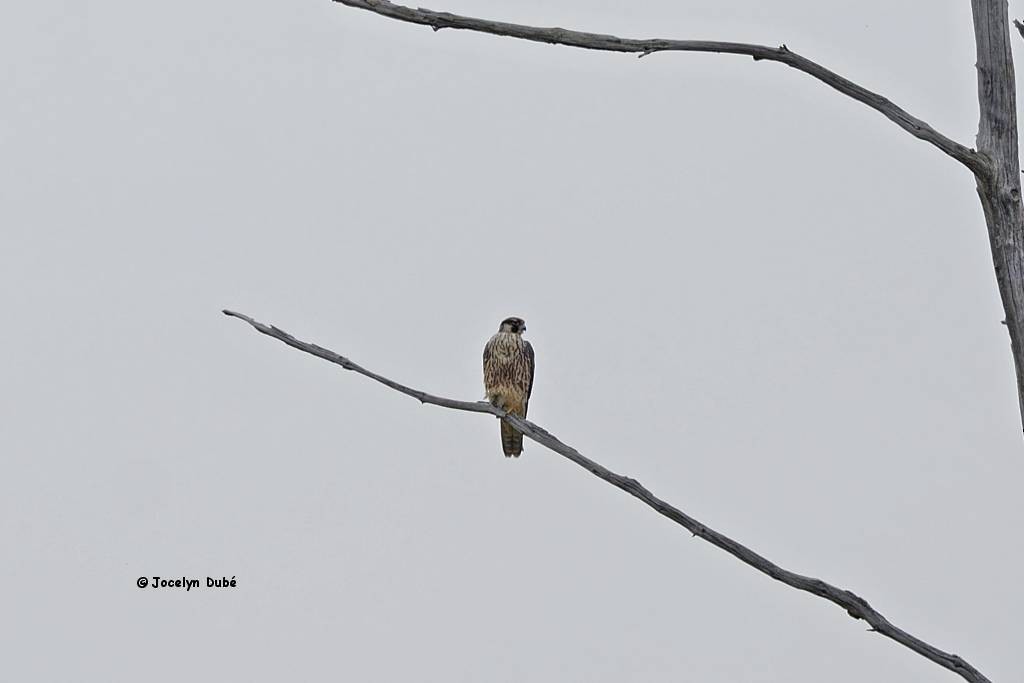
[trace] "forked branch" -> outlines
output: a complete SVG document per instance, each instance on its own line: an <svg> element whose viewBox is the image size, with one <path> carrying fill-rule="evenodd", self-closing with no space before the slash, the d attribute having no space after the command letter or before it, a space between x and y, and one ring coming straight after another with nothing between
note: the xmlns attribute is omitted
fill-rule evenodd
<svg viewBox="0 0 1024 683"><path fill-rule="evenodd" d="M988 165L983 156L940 133L927 123L913 116L887 99L790 50L784 45L777 47L732 42L664 39L630 39L558 28L547 28L494 21L419 8L415 9L383 0L333 0L339 3L401 21L430 26L436 31L445 28L469 30L532 41L603 51L635 53L642 57L658 52L675 51L738 54L752 57L756 61L762 60L778 62L808 74L836 90L876 110L912 135L931 144L966 166L977 175L986 173Z"/></svg>
<svg viewBox="0 0 1024 683"><path fill-rule="evenodd" d="M243 320L261 333L272 337L292 347L368 377L424 403L465 411L490 414L506 421L532 440L579 465L605 481L637 498L662 515L682 526L693 534L720 548L744 563L776 580L829 601L843 608L852 618L865 620L874 631L886 636L973 683L989 683L989 679L957 655L945 652L921 640L892 624L863 599L850 591L838 588L819 579L801 575L784 569L737 542L714 530L654 495L636 480L616 473L589 459L542 428L531 422L506 413L485 401L462 401L436 396L406 386L365 369L348 359L328 349L299 340L281 329L261 323L241 313L225 310L224 314Z"/></svg>

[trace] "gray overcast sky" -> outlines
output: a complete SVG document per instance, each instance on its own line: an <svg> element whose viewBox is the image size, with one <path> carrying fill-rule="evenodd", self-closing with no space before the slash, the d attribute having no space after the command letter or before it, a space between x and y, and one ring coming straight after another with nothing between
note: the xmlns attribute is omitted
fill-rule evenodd
<svg viewBox="0 0 1024 683"><path fill-rule="evenodd" d="M592 457L786 567L857 591L902 628L966 658L995 681L1021 681L1024 456L1011 364L980 208L969 172L868 109L781 65L716 55L619 56L411 26L323 1L95 2L12 3L0 27L0 170L4 239L0 253L3 451L0 493L2 679L15 681L346 680L389 681L954 681L953 674L872 633L833 606L770 581L535 443L516 462L503 459L494 419L428 407L258 335L218 312L233 307L426 391L468 399L482 397L480 351L503 315L523 315L539 360L530 417ZM960 142L973 146L977 113L970 3L866 0L842 6L808 0L693 2L435 0L434 9L624 35L782 43L887 96ZM238 577L235 590L137 589L137 577Z"/></svg>

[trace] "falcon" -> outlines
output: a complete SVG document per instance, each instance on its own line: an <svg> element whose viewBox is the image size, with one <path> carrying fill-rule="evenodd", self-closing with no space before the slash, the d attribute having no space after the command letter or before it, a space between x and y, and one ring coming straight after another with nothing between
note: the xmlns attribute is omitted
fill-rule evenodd
<svg viewBox="0 0 1024 683"><path fill-rule="evenodd" d="M517 317L509 317L502 321L498 331L486 344L483 353L483 371L486 399L497 407L521 418L525 418L532 389L535 365L533 347L521 336L526 329L525 321ZM502 449L506 457L518 457L522 451L523 435L503 420L500 424Z"/></svg>

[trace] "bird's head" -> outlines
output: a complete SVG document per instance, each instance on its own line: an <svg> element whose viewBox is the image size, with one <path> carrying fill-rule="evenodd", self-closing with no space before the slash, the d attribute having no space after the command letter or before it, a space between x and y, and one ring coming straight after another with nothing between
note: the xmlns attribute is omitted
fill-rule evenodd
<svg viewBox="0 0 1024 683"><path fill-rule="evenodd" d="M505 332L519 334L521 335L526 329L526 325L523 319L516 317L510 317L503 320L500 325L499 332Z"/></svg>

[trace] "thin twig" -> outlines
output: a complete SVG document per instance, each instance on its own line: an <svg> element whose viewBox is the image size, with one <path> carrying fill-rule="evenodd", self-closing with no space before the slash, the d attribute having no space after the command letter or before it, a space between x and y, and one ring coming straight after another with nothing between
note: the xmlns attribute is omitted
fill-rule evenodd
<svg viewBox="0 0 1024 683"><path fill-rule="evenodd" d="M616 473L589 459L542 428L527 420L508 414L485 401L462 401L436 396L406 386L365 369L343 356L317 345L301 341L281 329L261 323L241 313L225 310L223 314L243 320L261 333L272 337L292 347L373 379L389 387L425 403L453 409L479 413L488 413L506 421L531 439L579 465L605 481L639 499L657 512L766 575L799 590L805 591L834 603L844 609L852 618L865 620L873 630L888 637L973 683L990 683L988 679L959 656L942 651L893 625L862 598L850 591L838 588L818 579L797 574L784 569L737 542L714 530L654 495L636 480Z"/></svg>
<svg viewBox="0 0 1024 683"><path fill-rule="evenodd" d="M436 31L442 28L462 29L527 40L594 50L636 53L643 57L656 52L673 51L721 53L745 55L754 59L779 62L806 73L838 91L879 112L915 137L930 143L977 174L987 174L988 164L983 156L945 136L923 121L913 116L887 99L790 50L784 45L777 47L732 42L664 39L627 39L611 35L590 33L558 28L547 28L494 21L419 8L415 9L383 0L333 0L339 3L401 21L430 26Z"/></svg>

